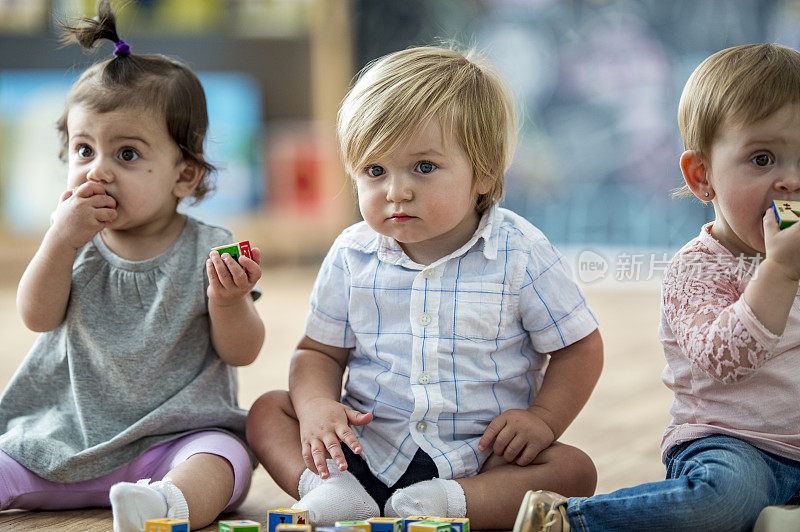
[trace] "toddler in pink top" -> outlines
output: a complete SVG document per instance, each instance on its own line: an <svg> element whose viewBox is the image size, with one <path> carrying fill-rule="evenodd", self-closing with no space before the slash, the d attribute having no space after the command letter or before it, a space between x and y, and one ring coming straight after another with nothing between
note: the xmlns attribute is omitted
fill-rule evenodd
<svg viewBox="0 0 800 532"><path fill-rule="evenodd" d="M671 411L673 418L663 437L662 452L667 471L666 480L586 498L566 498L551 492L528 492L520 510L514 531L529 530L751 530L800 530L800 509L778 505L797 504L800 494L800 300L797 296L800 277L800 223L779 231L772 201L800 200L800 52L774 43L737 46L713 54L696 69L687 82L679 103L678 120L686 151L681 155L680 166L686 185L679 193L691 194L713 205L716 218L674 256L663 277L660 334L667 362L662 378L675 395Z"/></svg>

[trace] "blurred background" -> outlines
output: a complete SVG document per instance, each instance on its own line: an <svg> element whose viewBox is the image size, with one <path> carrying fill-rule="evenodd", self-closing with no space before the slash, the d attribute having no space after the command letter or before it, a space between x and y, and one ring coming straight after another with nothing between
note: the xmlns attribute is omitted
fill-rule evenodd
<svg viewBox="0 0 800 532"><path fill-rule="evenodd" d="M187 210L206 220L231 227L238 239L248 239L264 251L263 297L257 305L267 325L268 340L257 362L240 372L240 402L245 409L266 389L286 386L289 357L301 333L315 271L336 234L359 218L351 186L338 160L333 131L337 109L356 72L382 54L416 45L451 43L481 49L511 83L521 114L519 146L507 179L506 205L536 224L567 255L599 319L606 348L606 367L593 397L563 439L587 451L598 466L600 492L664 477L658 449L672 394L659 382L664 360L657 337L660 274L668 258L714 216L712 209L691 198L673 198L670 193L682 183L677 161L683 150L676 123L677 102L688 75L707 55L732 45L770 41L800 47L800 0L130 0L118 6L120 32L135 53L162 53L186 61L200 76L208 95L210 122L207 156L219 169L216 194ZM112 56L109 42L88 56L75 46L59 49L53 16L94 15L92 0L0 0L0 243L14 251L0 255L0 332L2 336L0 384L4 385L36 336L23 328L14 311L14 290L20 273L35 250L66 179L54 125L61 114L67 89L88 64ZM276 505L282 495L261 470L260 481Z"/></svg>
<svg viewBox="0 0 800 532"><path fill-rule="evenodd" d="M503 72L516 94L522 118L519 145L508 179L505 205L527 217L561 247L623 251L674 250L697 233L712 211L687 198L673 199L669 192L682 184L677 163L682 147L674 119L681 88L693 68L710 53L735 44L773 40L794 47L800 43L800 2L793 0L132 0L117 3L121 33L136 53L162 53L184 60L198 72L208 93L211 127L206 154L220 168L216 195L189 210L208 220L262 232L269 262L317 260L339 229L358 219L350 186L337 159L333 126L337 107L355 73L373 58L408 46L451 42L482 50ZM88 64L111 56L112 44L105 43L88 56L76 46L58 48L53 18L95 13L93 0L0 0L0 218L4 232L15 237L39 239L66 177L53 125L62 111L66 90Z"/></svg>

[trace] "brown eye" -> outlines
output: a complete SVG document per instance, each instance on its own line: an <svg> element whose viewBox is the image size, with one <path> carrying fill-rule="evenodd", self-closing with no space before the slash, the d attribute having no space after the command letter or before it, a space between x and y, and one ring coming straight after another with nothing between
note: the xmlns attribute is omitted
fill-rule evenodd
<svg viewBox="0 0 800 532"><path fill-rule="evenodd" d="M120 159L126 162L131 162L139 158L139 154L135 149L131 148L125 148L120 151L119 156Z"/></svg>
<svg viewBox="0 0 800 532"><path fill-rule="evenodd" d="M93 155L93 151L92 148L87 145L83 144L85 145L79 145L77 148L77 152L80 157L85 158L91 157Z"/></svg>
<svg viewBox="0 0 800 532"><path fill-rule="evenodd" d="M755 156L752 160L756 165L762 167L767 166L773 162L771 158L768 154L760 154Z"/></svg>

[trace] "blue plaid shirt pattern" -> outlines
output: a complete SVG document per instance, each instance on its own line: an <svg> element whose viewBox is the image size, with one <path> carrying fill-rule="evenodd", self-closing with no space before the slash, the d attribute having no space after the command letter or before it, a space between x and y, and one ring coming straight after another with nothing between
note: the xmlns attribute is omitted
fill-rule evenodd
<svg viewBox="0 0 800 532"><path fill-rule="evenodd" d="M550 353L573 343L597 329L597 322L561 255L537 228L512 211L495 207L484 213L475 234L462 248L425 267L412 261L393 239L376 233L364 221L347 228L335 241L323 263L314 286L305 335L327 345L350 348L343 402L358 410L375 414L372 422L355 430L364 449L362 454L374 475L390 487L401 477L419 447L432 457L442 478L460 478L477 474L490 451L478 452L477 443L491 420L508 409L529 407L540 387Z"/></svg>

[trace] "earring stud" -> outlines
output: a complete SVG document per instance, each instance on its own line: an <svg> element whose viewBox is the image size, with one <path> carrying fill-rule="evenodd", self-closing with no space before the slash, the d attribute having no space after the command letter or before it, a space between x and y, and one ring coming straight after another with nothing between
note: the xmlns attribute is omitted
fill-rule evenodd
<svg viewBox="0 0 800 532"><path fill-rule="evenodd" d="M704 195L705 197L709 197L709 193L707 192L705 192Z"/></svg>

